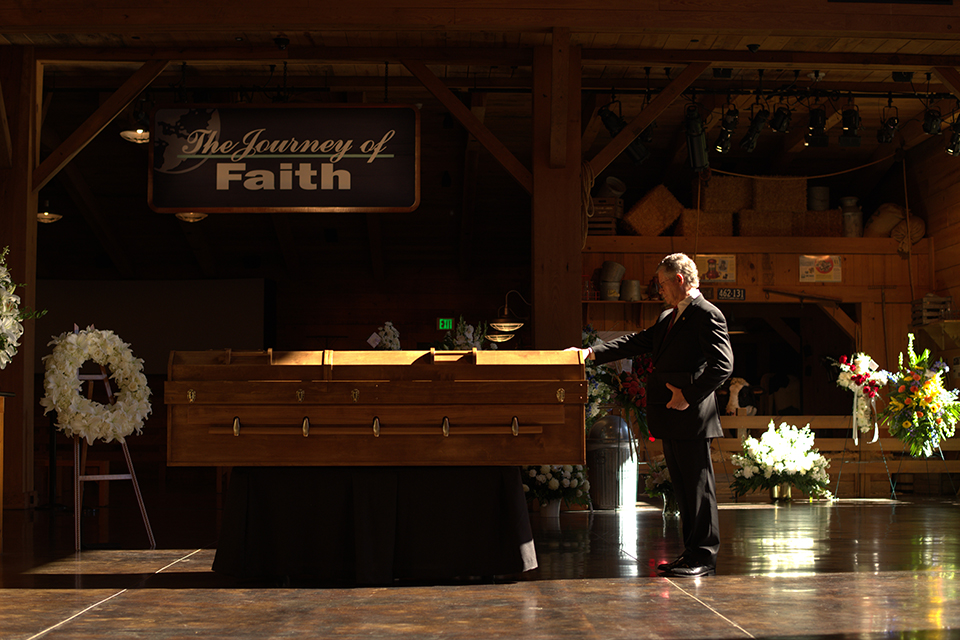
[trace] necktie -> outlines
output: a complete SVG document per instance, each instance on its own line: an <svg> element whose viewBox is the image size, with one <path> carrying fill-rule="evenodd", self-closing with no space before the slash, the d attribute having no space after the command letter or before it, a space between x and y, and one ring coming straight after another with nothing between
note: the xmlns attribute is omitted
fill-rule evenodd
<svg viewBox="0 0 960 640"><path fill-rule="evenodd" d="M671 330L675 323L678 315L678 308L674 307L671 315L668 327L668 332Z"/></svg>

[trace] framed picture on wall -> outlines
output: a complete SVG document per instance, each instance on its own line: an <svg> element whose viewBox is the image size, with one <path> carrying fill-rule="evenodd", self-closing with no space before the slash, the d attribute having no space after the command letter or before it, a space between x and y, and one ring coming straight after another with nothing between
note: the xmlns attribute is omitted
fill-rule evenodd
<svg viewBox="0 0 960 640"><path fill-rule="evenodd" d="M800 282L842 282L842 257L835 255L801 255L799 259L799 274Z"/></svg>
<svg viewBox="0 0 960 640"><path fill-rule="evenodd" d="M695 260L698 269L700 282L701 286L736 282L736 255L698 255Z"/></svg>

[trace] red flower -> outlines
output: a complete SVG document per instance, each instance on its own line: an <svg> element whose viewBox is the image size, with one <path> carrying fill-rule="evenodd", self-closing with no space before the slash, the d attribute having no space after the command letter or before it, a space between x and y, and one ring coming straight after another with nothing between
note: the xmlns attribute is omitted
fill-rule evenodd
<svg viewBox="0 0 960 640"><path fill-rule="evenodd" d="M839 358L839 363L842 364L846 364L847 362L847 357L844 355Z"/></svg>

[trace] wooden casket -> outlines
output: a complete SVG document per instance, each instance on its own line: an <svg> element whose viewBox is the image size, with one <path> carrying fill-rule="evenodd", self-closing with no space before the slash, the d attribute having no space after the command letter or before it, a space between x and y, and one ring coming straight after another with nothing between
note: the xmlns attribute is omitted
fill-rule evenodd
<svg viewBox="0 0 960 640"><path fill-rule="evenodd" d="M239 352L227 351L171 352L164 395L168 410L168 464L178 466L316 466L584 464L585 460L584 407L587 397L583 360L579 351L357 351Z"/></svg>

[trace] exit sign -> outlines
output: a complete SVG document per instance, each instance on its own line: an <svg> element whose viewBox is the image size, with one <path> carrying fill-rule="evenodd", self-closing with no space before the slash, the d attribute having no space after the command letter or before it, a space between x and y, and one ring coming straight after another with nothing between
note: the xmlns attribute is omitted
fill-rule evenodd
<svg viewBox="0 0 960 640"><path fill-rule="evenodd" d="M437 318L437 330L453 330L453 318Z"/></svg>

